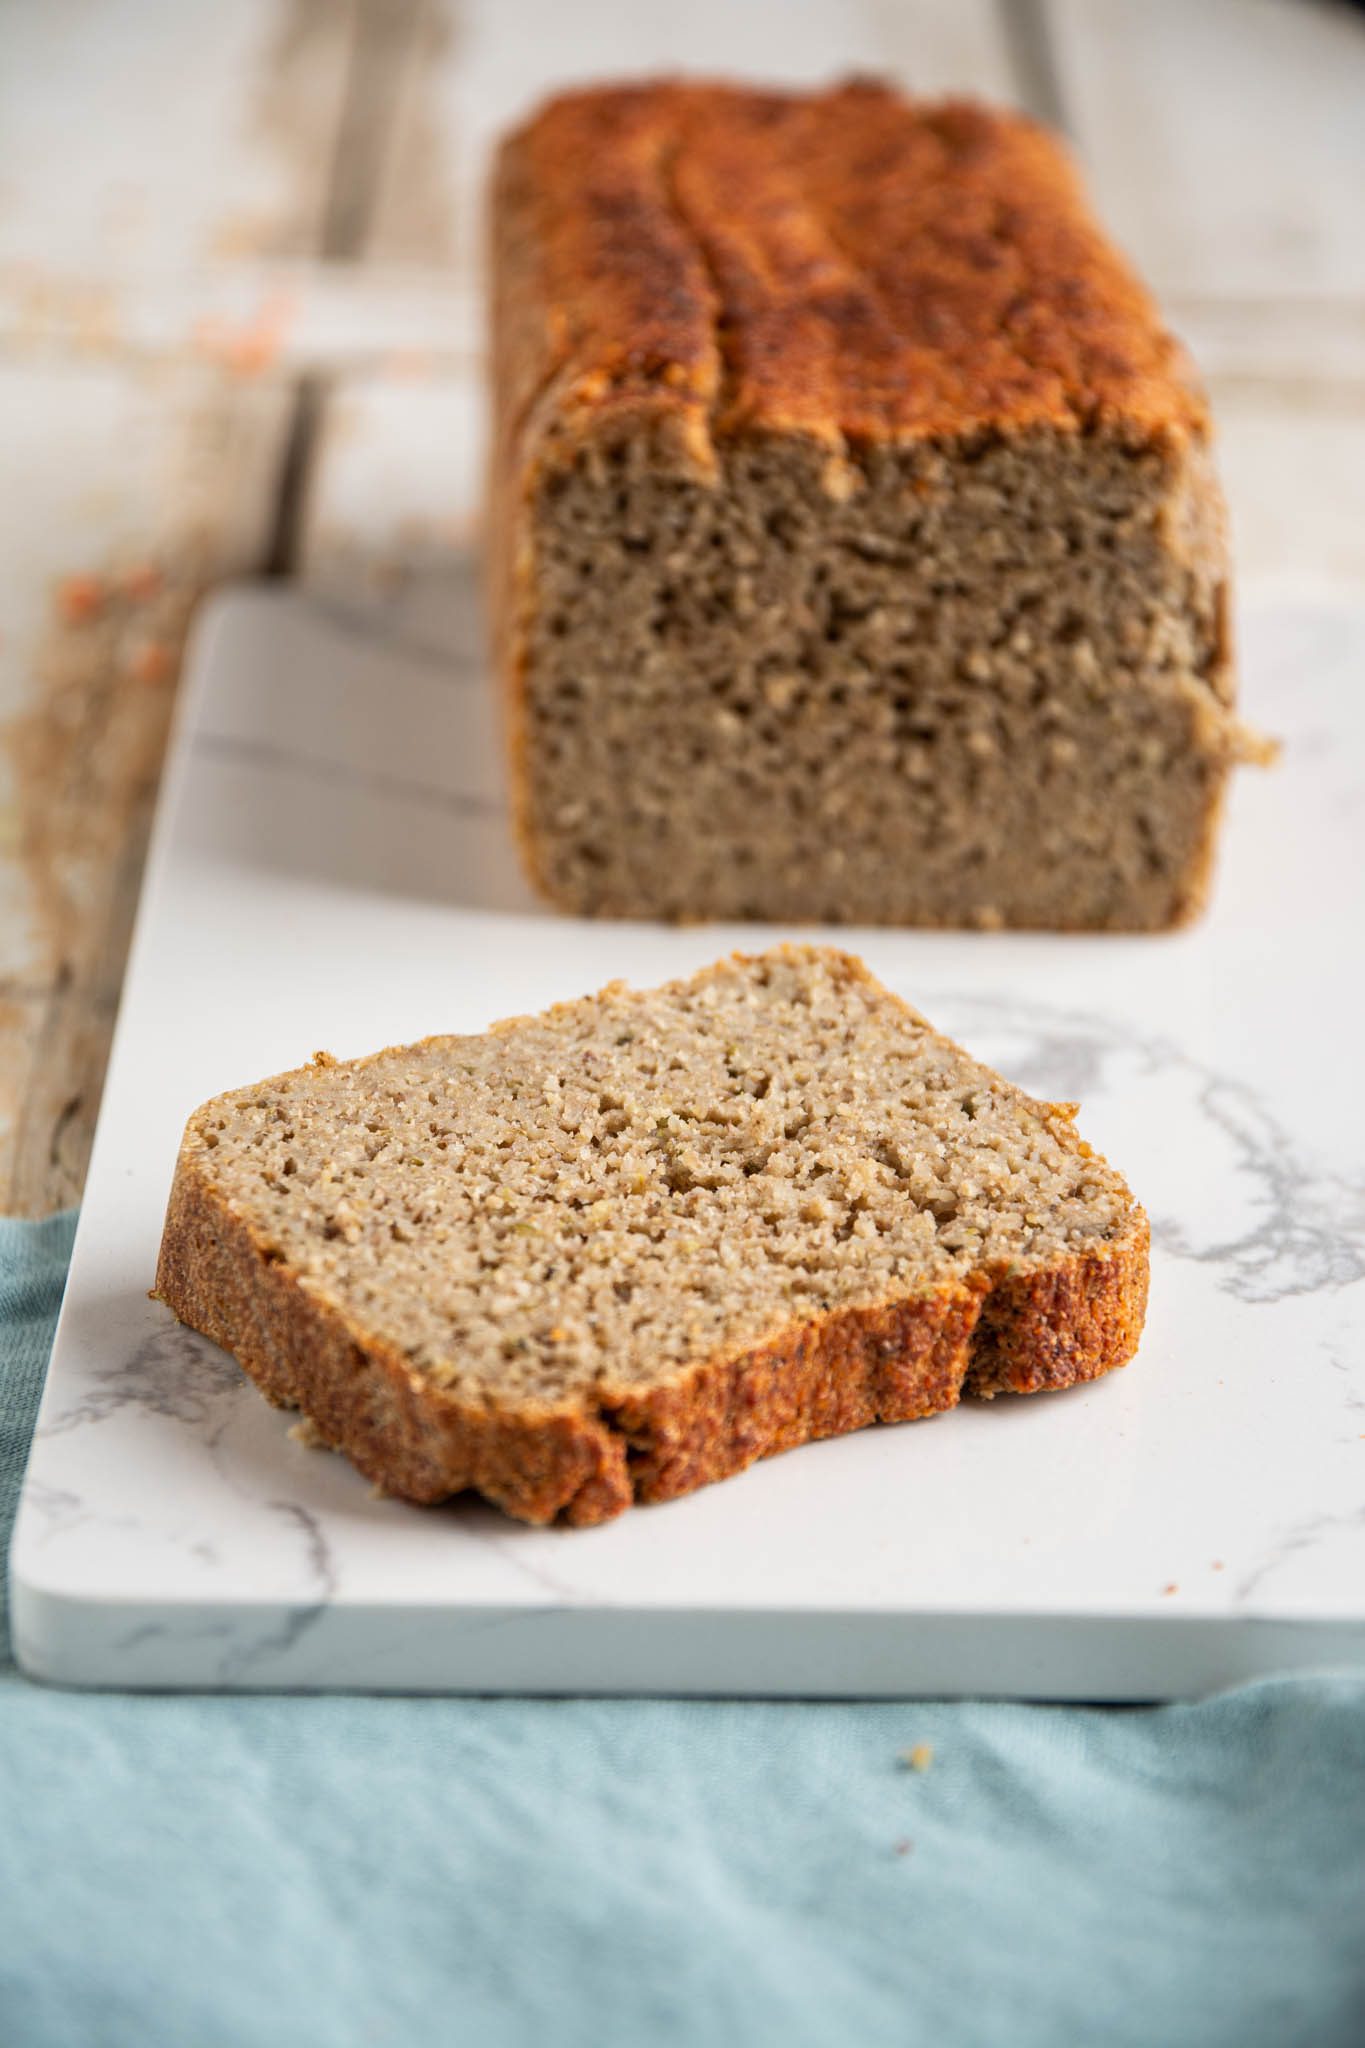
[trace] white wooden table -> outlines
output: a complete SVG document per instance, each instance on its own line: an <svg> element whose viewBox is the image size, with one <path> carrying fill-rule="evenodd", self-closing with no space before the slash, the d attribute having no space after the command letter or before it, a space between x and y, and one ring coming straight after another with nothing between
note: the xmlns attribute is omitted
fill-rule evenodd
<svg viewBox="0 0 1365 2048"><path fill-rule="evenodd" d="M1365 582L1365 16L1310 0L788 0L574 0L218 0L209 8L167 0L0 0L0 636L0 1212L43 1213L79 1196L185 626L197 595L225 578L266 572L346 595L372 629L439 647L476 515L482 429L479 301L481 181L492 136L551 85L604 74L683 67L802 82L873 68L926 92L965 90L1021 103L1070 132L1105 218L1153 282L1210 381L1243 575Z"/></svg>

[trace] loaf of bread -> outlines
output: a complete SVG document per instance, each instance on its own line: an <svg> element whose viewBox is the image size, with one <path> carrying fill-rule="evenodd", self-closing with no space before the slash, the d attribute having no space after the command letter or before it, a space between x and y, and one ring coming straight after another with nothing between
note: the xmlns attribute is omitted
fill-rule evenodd
<svg viewBox="0 0 1365 2048"><path fill-rule="evenodd" d="M430 1503L471 1487L526 1522L601 1523L635 1502L668 1500L809 1440L947 1410L962 1396L1062 1388L1126 1363L1138 1343L1147 1290L1147 1222L1122 1180L1075 1135L1069 1107L1035 1102L957 1049L843 952L785 947L643 994L621 985L474 1037L443 1037L342 1065L329 1059L208 1103L190 1119L175 1175L155 1287L177 1317L229 1348L272 1401L302 1409L320 1436L391 1493Z"/></svg>
<svg viewBox="0 0 1365 2048"><path fill-rule="evenodd" d="M502 147L493 194L495 436L489 529L495 634L505 686L518 830L533 880L565 910L601 915L1107 929L1159 929L1190 917L1205 897L1225 775L1245 744L1234 720L1223 507L1211 466L1207 405L1146 292L1094 223L1062 147L1027 119L961 103L919 104L861 80L814 96L670 82L582 91L553 101Z"/></svg>

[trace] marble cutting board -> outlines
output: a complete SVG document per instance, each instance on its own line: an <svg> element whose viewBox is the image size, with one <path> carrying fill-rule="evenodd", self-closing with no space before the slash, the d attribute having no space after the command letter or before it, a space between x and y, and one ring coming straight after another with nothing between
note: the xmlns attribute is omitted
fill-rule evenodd
<svg viewBox="0 0 1365 2048"><path fill-rule="evenodd" d="M622 976L646 984L766 933L585 924L544 915L526 895L508 845L492 715L471 602L447 603L424 641L378 639L362 618L295 594L247 590L220 598L203 617L154 843L68 1291L12 1550L14 1640L25 1671L56 1683L157 1687L1008 1695L1121 1699L1182 1696L1265 1672L1365 1661L1365 1125L1359 1069L1365 845L1365 606L1342 597L1255 593L1243 609L1247 712L1287 741L1278 771L1238 777L1214 910L1196 930L1158 939L852 933L874 969L974 1051L1038 1093L1081 1100L1083 1131L1123 1167L1154 1219L1153 1302L1139 1359L1125 1373L1061 1396L1005 1401L805 1449L685 1500L588 1531L526 1530L473 1500L425 1511L376 1497L339 1457L302 1448L226 1357L146 1297L183 1118L204 1097L329 1049L343 1057L434 1031L471 1029Z"/></svg>

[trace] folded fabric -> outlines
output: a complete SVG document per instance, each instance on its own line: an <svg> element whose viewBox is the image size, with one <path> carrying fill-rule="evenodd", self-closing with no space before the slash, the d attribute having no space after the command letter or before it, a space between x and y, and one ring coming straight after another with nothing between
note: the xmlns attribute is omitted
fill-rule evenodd
<svg viewBox="0 0 1365 2048"><path fill-rule="evenodd" d="M679 2044L971 2048L1109 2043L1118 2048L1358 2048L1365 2039L1365 1681L1343 1678L1264 1684L1194 1706L1085 1710L975 1703L770 1703L67 1695L26 1684L6 1658L0 1677L0 2040L17 2048L229 2048L372 2048L417 2042L652 2048ZM0 1220L0 1529L7 1538L70 1246L70 1218L32 1226Z"/></svg>

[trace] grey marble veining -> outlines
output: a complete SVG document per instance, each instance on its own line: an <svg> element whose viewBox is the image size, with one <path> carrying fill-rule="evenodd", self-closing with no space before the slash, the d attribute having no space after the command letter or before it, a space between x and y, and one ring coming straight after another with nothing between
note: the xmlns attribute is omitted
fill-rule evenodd
<svg viewBox="0 0 1365 2048"><path fill-rule="evenodd" d="M100 1425L122 1409L138 1409L210 1434L222 1407L241 1399L242 1376L231 1356L167 1317L157 1316L130 1352L93 1364L70 1400L41 1422L40 1435L46 1440L74 1429Z"/></svg>

